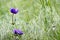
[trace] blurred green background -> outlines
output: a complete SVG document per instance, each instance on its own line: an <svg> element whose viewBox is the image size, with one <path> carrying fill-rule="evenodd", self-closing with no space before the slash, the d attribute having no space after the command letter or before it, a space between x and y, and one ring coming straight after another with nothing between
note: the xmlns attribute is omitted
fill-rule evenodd
<svg viewBox="0 0 60 40"><path fill-rule="evenodd" d="M60 0L0 0L0 40L14 40L13 29L17 28L18 29L22 30L24 33L21 38L18 39L21 40L60 40ZM14 15L14 19L16 19L15 24L15 25L10 24L12 23L12 14L10 12L10 8L18 8L19 10L18 14Z"/></svg>

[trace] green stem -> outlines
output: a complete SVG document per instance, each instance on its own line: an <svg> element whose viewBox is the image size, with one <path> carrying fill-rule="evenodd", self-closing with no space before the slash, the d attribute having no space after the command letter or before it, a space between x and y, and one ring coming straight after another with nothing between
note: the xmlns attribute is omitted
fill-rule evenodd
<svg viewBox="0 0 60 40"><path fill-rule="evenodd" d="M15 24L14 19L14 14L12 14L12 25L14 25Z"/></svg>
<svg viewBox="0 0 60 40"><path fill-rule="evenodd" d="M15 36L15 40L19 40L18 36Z"/></svg>

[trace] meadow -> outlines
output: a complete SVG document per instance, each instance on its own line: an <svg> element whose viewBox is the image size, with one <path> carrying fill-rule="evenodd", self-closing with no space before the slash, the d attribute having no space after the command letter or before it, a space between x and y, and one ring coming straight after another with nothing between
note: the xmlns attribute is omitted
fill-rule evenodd
<svg viewBox="0 0 60 40"><path fill-rule="evenodd" d="M20 37L19 36L19 40L60 40L60 0L0 0L0 40L14 40L14 36L13 31L14 29L18 29L22 30L24 34ZM18 8L19 12L15 15L14 16L13 20L14 18L15 20L14 19L15 23L16 24L12 25L12 13L10 12L10 8Z"/></svg>

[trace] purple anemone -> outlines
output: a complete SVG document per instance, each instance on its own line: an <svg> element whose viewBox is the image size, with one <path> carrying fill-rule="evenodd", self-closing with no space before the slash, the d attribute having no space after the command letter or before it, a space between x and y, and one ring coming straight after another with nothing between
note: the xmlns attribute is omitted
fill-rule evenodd
<svg viewBox="0 0 60 40"><path fill-rule="evenodd" d="M10 11L11 13L16 14L18 13L18 9L16 8L11 8Z"/></svg>
<svg viewBox="0 0 60 40"><path fill-rule="evenodd" d="M13 32L15 35L22 35L24 33L22 31L18 29L14 29Z"/></svg>

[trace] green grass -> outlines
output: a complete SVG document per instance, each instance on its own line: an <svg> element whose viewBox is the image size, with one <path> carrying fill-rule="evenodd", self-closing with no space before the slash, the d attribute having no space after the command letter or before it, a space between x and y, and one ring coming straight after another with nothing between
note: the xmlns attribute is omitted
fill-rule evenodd
<svg viewBox="0 0 60 40"><path fill-rule="evenodd" d="M19 36L19 40L60 40L60 1L58 0L8 0L10 1L6 0L0 0L0 40L14 40L13 29L18 28L16 29L21 29L24 33L21 38ZM14 20L16 17L16 20L15 25L10 24L12 23L12 14L10 12L10 8L14 7L12 8L18 8L19 10L18 14L14 15Z"/></svg>

